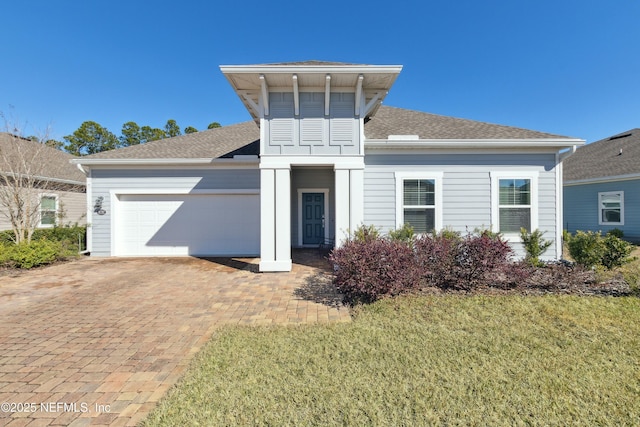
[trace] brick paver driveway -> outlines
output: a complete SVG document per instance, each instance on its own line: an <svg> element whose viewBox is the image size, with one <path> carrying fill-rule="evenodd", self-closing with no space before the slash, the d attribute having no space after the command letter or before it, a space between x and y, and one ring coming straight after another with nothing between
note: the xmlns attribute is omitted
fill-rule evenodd
<svg viewBox="0 0 640 427"><path fill-rule="evenodd" d="M292 273L256 273L256 260L175 258L137 259L86 259L11 276L0 277L0 425L16 426L65 425L134 425L140 422L184 371L194 353L208 340L216 327L224 323L255 324L348 321L350 316L329 284L327 272L313 264L314 256L298 251Z"/></svg>

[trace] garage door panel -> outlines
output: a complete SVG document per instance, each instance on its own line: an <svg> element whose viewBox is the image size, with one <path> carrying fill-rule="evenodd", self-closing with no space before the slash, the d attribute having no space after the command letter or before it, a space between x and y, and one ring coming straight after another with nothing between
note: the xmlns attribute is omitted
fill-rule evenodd
<svg viewBox="0 0 640 427"><path fill-rule="evenodd" d="M198 256L229 255L254 255L259 253L259 197L255 195L120 195L118 206L117 223L115 227L116 256L149 256L158 255L167 256L194 255Z"/></svg>

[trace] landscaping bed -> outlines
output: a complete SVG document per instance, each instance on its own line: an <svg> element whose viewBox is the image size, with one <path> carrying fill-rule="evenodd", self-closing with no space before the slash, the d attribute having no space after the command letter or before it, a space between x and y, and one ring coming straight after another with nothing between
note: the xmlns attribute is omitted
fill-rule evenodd
<svg viewBox="0 0 640 427"><path fill-rule="evenodd" d="M34 230L31 240L15 243L15 235L10 231L0 232L0 275L15 274L23 270L45 266L62 262L78 257L80 252L86 247L86 227L76 226L68 226Z"/></svg>
<svg viewBox="0 0 640 427"><path fill-rule="evenodd" d="M525 243L526 255L523 260L516 257L512 248L499 234L484 230L478 230L464 235L446 230L440 233L414 236L411 229L406 227L382 237L373 227L360 227L352 238L331 253L329 260L334 269L334 283L349 304L370 303L381 298L407 294L461 293L466 294L516 294L531 295L550 294L599 295L623 296L637 294L640 283L640 263L632 251L635 247L615 236L579 232L574 236L567 236L569 250L576 261L543 262L539 257L550 244L537 230L530 234L522 229L522 239Z"/></svg>

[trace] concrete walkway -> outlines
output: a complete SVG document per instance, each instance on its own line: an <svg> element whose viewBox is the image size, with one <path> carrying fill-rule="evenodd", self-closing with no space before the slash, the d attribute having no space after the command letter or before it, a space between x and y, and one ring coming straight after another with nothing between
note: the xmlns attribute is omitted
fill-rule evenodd
<svg viewBox="0 0 640 427"><path fill-rule="evenodd" d="M225 324L267 325L351 320L331 284L325 263L314 252L298 251L294 257L294 267L291 273L257 273L257 259L197 259L193 258L97 259L90 258L10 276L0 276L0 426L73 426L94 425L127 426L138 424L182 374L193 356L211 336L216 327Z"/></svg>

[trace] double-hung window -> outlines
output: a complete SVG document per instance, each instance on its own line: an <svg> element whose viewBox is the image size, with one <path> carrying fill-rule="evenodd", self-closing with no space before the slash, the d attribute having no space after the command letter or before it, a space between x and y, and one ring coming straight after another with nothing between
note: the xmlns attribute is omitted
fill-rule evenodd
<svg viewBox="0 0 640 427"><path fill-rule="evenodd" d="M396 227L400 227L405 223L411 225L416 233L423 234L435 230L439 230L442 226L442 173L401 172L395 174L396 182Z"/></svg>
<svg viewBox="0 0 640 427"><path fill-rule="evenodd" d="M599 225L624 225L624 192L620 191L615 192L602 192L598 193L598 203Z"/></svg>
<svg viewBox="0 0 640 427"><path fill-rule="evenodd" d="M56 223L58 201L56 195L42 195L40 198L40 227L53 227Z"/></svg>
<svg viewBox="0 0 640 427"><path fill-rule="evenodd" d="M519 235L521 227L530 232L538 228L537 181L537 173L528 172L515 173L495 172L491 174L492 188L492 230L508 235Z"/></svg>

